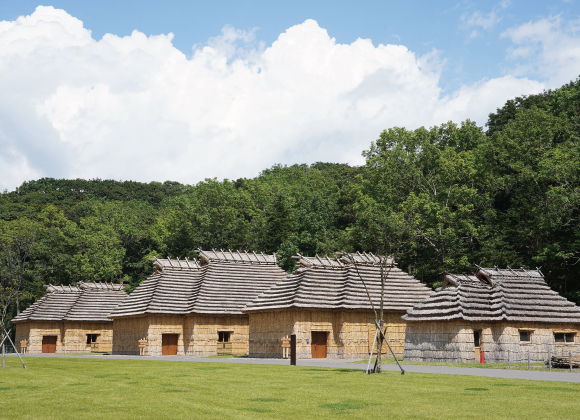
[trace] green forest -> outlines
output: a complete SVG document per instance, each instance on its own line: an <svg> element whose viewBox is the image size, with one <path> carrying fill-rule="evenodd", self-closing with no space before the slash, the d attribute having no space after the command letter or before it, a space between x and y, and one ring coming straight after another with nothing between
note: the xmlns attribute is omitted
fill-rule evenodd
<svg viewBox="0 0 580 420"><path fill-rule="evenodd" d="M558 89L507 101L504 106L491 115L483 128L468 120L413 130L397 127L385 129L363 154L367 164L357 167L334 163L275 165L251 179L224 180L208 179L192 186L169 181L142 183L132 181L43 179L24 183L14 191L0 194L0 294L5 301L6 319L44 295L44 284L73 284L80 281L124 282L131 291L153 272L152 256L196 258L196 248L246 250L278 254L282 267L290 272L295 265L291 255L332 255L336 251L362 251L393 255L401 268L433 288L441 284L444 272L471 273L479 266L540 268L552 288L575 302L580 302L580 85L579 79Z"/></svg>

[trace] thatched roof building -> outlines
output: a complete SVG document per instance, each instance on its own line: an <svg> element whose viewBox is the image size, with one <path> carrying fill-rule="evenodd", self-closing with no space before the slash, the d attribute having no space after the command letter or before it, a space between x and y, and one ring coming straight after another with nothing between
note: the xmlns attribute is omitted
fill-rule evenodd
<svg viewBox="0 0 580 420"><path fill-rule="evenodd" d="M291 334L297 334L298 356L302 358L319 357L362 357L370 352L375 333L373 309L369 301L370 296L377 312L379 308L382 270L386 276L384 302L385 317L388 327L387 334L395 350L402 355L405 331L405 326L400 317L414 305L430 295L431 290L398 268L392 260L369 254L344 254L339 258L297 256L299 269L263 293L245 307L244 312L250 314L250 355L260 357L278 357L282 355L281 338Z"/></svg>
<svg viewBox="0 0 580 420"><path fill-rule="evenodd" d="M463 275L447 274L441 287L427 299L414 306L404 318L408 324L405 348L405 358L410 360L479 361L482 350L487 361L508 361L508 350L516 356L530 351L535 360L544 359L548 353L560 350L560 338L564 337L563 346L570 350L574 345L580 320L580 308L550 289L539 270L482 268L475 275Z"/></svg>
<svg viewBox="0 0 580 420"><path fill-rule="evenodd" d="M110 351L112 344L112 323L108 316L127 296L124 290L124 285L108 283L80 283L75 286L64 286L46 285L47 292L44 296L12 320L16 325L16 342L26 341L26 351L30 353L53 352L63 353L70 352Z"/></svg>
<svg viewBox="0 0 580 420"><path fill-rule="evenodd" d="M201 261L162 259L155 259L156 272L141 284L110 316L114 321L116 336L113 352L125 354L139 354L139 340L147 340L143 353L148 355L167 354L209 355L219 353L248 354L248 316L241 312L245 305L265 290L286 276L278 266L276 256L246 252L197 250Z"/></svg>

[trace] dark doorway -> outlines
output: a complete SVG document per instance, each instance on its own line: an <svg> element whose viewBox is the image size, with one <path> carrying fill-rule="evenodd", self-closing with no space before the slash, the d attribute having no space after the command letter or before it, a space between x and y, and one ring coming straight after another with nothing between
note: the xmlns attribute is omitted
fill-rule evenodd
<svg viewBox="0 0 580 420"><path fill-rule="evenodd" d="M56 348L57 336L43 336L42 343L42 353L56 353Z"/></svg>
<svg viewBox="0 0 580 420"><path fill-rule="evenodd" d="M474 346L474 355L475 361L476 363L480 361L481 355L481 330L474 330L473 332Z"/></svg>
<svg viewBox="0 0 580 420"><path fill-rule="evenodd" d="M177 355L178 334L162 334L162 355Z"/></svg>
<svg viewBox="0 0 580 420"><path fill-rule="evenodd" d="M316 331L312 331L311 334L312 334L311 345L312 358L326 358L326 350L327 336L327 332Z"/></svg>

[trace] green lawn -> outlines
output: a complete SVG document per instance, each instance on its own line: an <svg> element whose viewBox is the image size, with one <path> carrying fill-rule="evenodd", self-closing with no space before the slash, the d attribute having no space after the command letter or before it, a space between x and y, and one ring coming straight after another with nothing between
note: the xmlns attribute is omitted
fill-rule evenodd
<svg viewBox="0 0 580 420"><path fill-rule="evenodd" d="M6 419L230 419L278 418L282 419L371 418L394 419L400 418L431 419L449 418L468 419L558 418L567 419L580 417L580 384L527 381L458 376L387 372L380 375L366 375L360 370L333 369L285 366L133 360L26 358L28 369L20 369L18 359L10 356L7 360L8 368L0 371L0 418Z"/></svg>
<svg viewBox="0 0 580 420"><path fill-rule="evenodd" d="M478 363L454 363L432 362L427 362L405 361L401 358L398 359L403 368L407 365L439 366L476 368L495 369L529 370L527 362L512 362L511 365L507 363L486 363L482 364ZM552 368L551 370L542 362L532 362L530 365L532 371L538 371L569 372L569 368ZM392 357L382 357L382 364L396 364L395 359ZM368 364L368 359L362 359L351 363L355 364ZM371 369L374 365L375 359L373 356L371 363ZM574 373L578 373L578 369L574 369Z"/></svg>

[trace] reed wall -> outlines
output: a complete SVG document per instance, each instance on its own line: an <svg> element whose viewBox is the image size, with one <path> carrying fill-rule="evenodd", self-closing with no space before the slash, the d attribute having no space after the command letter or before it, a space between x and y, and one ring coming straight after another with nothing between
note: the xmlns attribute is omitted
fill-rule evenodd
<svg viewBox="0 0 580 420"><path fill-rule="evenodd" d="M91 347L86 345L87 334L99 334L98 342L111 343L113 340L113 327L110 322L61 322L39 321L30 321L16 324L16 329L15 344L20 352L20 341L24 340L28 341L27 353L32 354L38 354L42 353L42 342L43 336L57 336L56 353L90 353Z"/></svg>
<svg viewBox="0 0 580 420"><path fill-rule="evenodd" d="M138 316L136 317L117 318L113 320L113 354L135 355L139 355L140 353L138 340L147 338L149 326L149 316Z"/></svg>
<svg viewBox="0 0 580 420"><path fill-rule="evenodd" d="M177 351L178 355L206 356L211 355L217 355L218 331L230 331L232 354L243 355L248 353L248 319L247 315L233 316L190 315L185 316L179 315L175 316L169 315L146 315L137 317L119 318L114 320L113 354L140 354L138 340L147 339L144 355L151 356L162 356L162 334L178 334L178 340Z"/></svg>
<svg viewBox="0 0 580 420"><path fill-rule="evenodd" d="M254 357L282 358L282 338L296 333L297 345L297 358L306 359L313 357L310 342L313 331L327 331L327 358L361 358L368 357L371 350L376 329L374 325L374 315L372 311L342 311L302 310L290 309L273 311L255 312L249 313L249 356ZM387 327L387 338L397 355L403 355L405 331L405 322L400 318L405 312L388 312L384 314ZM388 352L388 348L384 344L383 353Z"/></svg>
<svg viewBox="0 0 580 420"><path fill-rule="evenodd" d="M249 320L247 315L231 316L217 316L195 315L186 317L191 319L188 323L193 326L192 339L189 346L187 354L196 356L213 355L217 355L218 331L229 331L232 350L232 354L237 355L244 355L248 354L249 344Z"/></svg>
<svg viewBox="0 0 580 420"><path fill-rule="evenodd" d="M532 361L546 360L549 352L556 353L580 350L579 324L517 323L509 322L487 323L475 323L463 321L446 321L444 322L408 322L405 342L404 359L411 361L448 362L462 363L481 362L476 356L473 333L476 329L481 331L481 346L486 362L507 362L509 354L510 361L518 361L527 360L528 350ZM554 331L561 332L572 332L576 334L574 343L554 343ZM520 330L531 330L531 339L528 343L520 341Z"/></svg>

